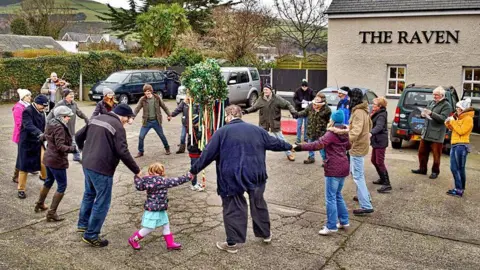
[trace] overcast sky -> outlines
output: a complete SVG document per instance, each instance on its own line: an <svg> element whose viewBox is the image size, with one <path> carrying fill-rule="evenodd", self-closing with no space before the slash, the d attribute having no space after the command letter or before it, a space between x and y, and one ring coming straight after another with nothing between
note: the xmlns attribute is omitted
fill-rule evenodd
<svg viewBox="0 0 480 270"><path fill-rule="evenodd" d="M129 7L128 2L128 0L95 0L93 1L104 3L108 3L115 7L120 7L127 8ZM273 6L274 1L272 0L261 0L262 3L269 6ZM330 0L326 0L326 3L328 4L332 1ZM135 0L138 2L140 1Z"/></svg>

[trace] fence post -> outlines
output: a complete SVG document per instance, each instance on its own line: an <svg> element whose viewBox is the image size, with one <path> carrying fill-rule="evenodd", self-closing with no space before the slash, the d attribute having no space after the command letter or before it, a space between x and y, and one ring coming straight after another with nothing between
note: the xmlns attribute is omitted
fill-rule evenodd
<svg viewBox="0 0 480 270"><path fill-rule="evenodd" d="M83 94L84 96L83 89L83 80L82 71L80 71L79 84L80 84L79 87L79 101L83 101Z"/></svg>
<svg viewBox="0 0 480 270"><path fill-rule="evenodd" d="M270 75L270 84L272 88L274 88L273 81L273 68L271 68ZM263 91L263 89L260 90Z"/></svg>
<svg viewBox="0 0 480 270"><path fill-rule="evenodd" d="M308 71L310 70L306 69L306 75L305 80L308 81L309 81L308 74L309 76Z"/></svg>

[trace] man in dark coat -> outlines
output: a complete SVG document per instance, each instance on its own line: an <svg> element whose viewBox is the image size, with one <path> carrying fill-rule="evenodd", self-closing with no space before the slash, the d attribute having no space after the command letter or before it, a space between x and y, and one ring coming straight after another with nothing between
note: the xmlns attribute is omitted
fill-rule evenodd
<svg viewBox="0 0 480 270"><path fill-rule="evenodd" d="M85 177L85 189L79 216L78 227L78 232L84 232L82 240L91 245L97 247L104 247L108 245L108 240L104 239L100 239L99 235L110 206L113 181L113 176L120 160L138 177L140 173L140 169L133 159L129 151L126 136L126 132L124 126L131 121L134 116L132 109L126 104L120 104L111 112L100 115L92 119L89 124L77 132L75 136L79 149L83 150L84 159L82 164Z"/></svg>
<svg viewBox="0 0 480 270"><path fill-rule="evenodd" d="M197 161L191 168L190 173L196 175L211 163L216 160L217 186L217 193L221 196L222 200L224 224L227 237L225 242L217 242L217 248L235 254L238 250L237 244L245 243L247 228L247 202L244 196L245 191L249 194L250 210L252 216L254 233L256 237L261 237L265 243L270 243L271 239L268 208L263 196L267 178L265 158L266 150L279 151L291 150L292 146L286 142L269 135L264 129L241 121L242 113L240 106L232 105L226 108L226 115L225 119L228 124L216 131Z"/></svg>
<svg viewBox="0 0 480 270"><path fill-rule="evenodd" d="M18 193L18 197L22 199L26 198L25 192L28 173L32 173L40 171L40 179L44 181L47 176L45 167L42 163L43 155L45 149L43 145L43 135L46 125L46 117L44 111L49 107L49 101L46 95L38 95L30 107L29 105L22 113L22 124L20 134L20 139L18 145L18 154L16 164L16 168L19 168Z"/></svg>
<svg viewBox="0 0 480 270"><path fill-rule="evenodd" d="M301 87L296 90L294 94L293 101L295 105L296 112L301 112L305 110L310 103L312 102L315 97L314 91L308 86L308 82L304 79L302 82ZM308 117L303 115L297 118L297 138L296 142L301 144L302 134L302 128L303 126L304 141L307 142L309 137L307 136L308 122Z"/></svg>

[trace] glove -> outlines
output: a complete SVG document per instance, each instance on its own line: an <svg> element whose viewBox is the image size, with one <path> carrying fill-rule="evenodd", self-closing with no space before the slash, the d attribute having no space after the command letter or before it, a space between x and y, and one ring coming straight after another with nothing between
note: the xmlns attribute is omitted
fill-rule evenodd
<svg viewBox="0 0 480 270"><path fill-rule="evenodd" d="M292 112L291 114L294 119L297 119L298 117L298 113L296 112Z"/></svg>
<svg viewBox="0 0 480 270"><path fill-rule="evenodd" d="M38 142L42 143L43 142L46 140L44 133L40 133L42 134L39 134L37 138Z"/></svg>
<svg viewBox="0 0 480 270"><path fill-rule="evenodd" d="M244 110L242 111L242 115L244 115L248 114L248 111Z"/></svg>
<svg viewBox="0 0 480 270"><path fill-rule="evenodd" d="M293 149L295 152L299 152L302 151L301 144L295 144L295 147L294 145Z"/></svg>

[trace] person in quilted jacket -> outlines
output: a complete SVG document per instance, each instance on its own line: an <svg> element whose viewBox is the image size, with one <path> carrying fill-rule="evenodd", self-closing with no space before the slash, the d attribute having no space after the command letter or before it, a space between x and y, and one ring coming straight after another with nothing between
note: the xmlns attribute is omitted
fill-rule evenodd
<svg viewBox="0 0 480 270"><path fill-rule="evenodd" d="M134 233L128 240L133 249L137 250L141 248L139 242L146 236L157 228L159 227L163 227L163 235L168 250L177 249L181 249L181 244L174 242L173 234L170 232L169 221L167 212L168 204L167 189L183 184L193 179L193 175L189 173L185 176L169 178L165 176L165 167L160 163L155 163L149 166L148 176L140 178L136 176L134 180L137 191L146 191L147 195L147 199L144 205L144 213L142 219L142 228Z"/></svg>

